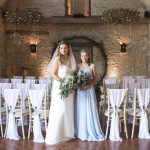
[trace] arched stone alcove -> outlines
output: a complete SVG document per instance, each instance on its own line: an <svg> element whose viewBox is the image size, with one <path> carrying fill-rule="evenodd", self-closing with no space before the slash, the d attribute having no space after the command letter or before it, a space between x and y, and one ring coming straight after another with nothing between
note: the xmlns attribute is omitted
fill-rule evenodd
<svg viewBox="0 0 150 150"><path fill-rule="evenodd" d="M96 65L98 76L99 78L98 83L101 83L103 78L104 78L106 72L107 66L107 59L104 51L104 47L102 41L98 42L88 37L84 36L74 36L70 37L64 38L55 42L54 42L52 50L52 56L55 51L55 50L58 45L58 44L61 40L65 40L69 42L71 46L76 59L79 64L80 59L79 54L80 51L85 48L89 50L91 53L92 58L92 62Z"/></svg>

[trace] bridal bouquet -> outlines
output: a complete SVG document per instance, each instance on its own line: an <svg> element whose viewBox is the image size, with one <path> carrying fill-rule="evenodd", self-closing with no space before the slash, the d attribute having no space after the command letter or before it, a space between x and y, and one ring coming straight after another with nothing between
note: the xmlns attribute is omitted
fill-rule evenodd
<svg viewBox="0 0 150 150"><path fill-rule="evenodd" d="M77 85L79 86L83 86L91 82L91 75L87 72L85 72L81 70L78 74L77 77Z"/></svg>
<svg viewBox="0 0 150 150"><path fill-rule="evenodd" d="M69 75L64 77L61 81L60 86L60 93L58 94L60 94L62 99L67 98L70 93L72 93L76 92L77 88L76 77L73 73L73 75Z"/></svg>

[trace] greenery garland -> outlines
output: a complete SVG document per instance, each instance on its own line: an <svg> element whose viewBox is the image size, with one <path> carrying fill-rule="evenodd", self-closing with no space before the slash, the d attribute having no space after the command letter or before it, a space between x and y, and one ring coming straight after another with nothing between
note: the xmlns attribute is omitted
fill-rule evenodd
<svg viewBox="0 0 150 150"><path fill-rule="evenodd" d="M126 8L127 9L121 8L117 9L110 9L106 11L104 11L101 17L102 20L108 23L121 24L127 24L131 22L137 22L139 20L140 16L140 12L134 9Z"/></svg>
<svg viewBox="0 0 150 150"><path fill-rule="evenodd" d="M13 9L15 10L10 9L6 9L4 12L4 17L6 20L7 21L11 23L22 24L36 24L40 23L41 20L43 16L41 12L37 11L39 10L35 8L26 8L25 10L21 10Z"/></svg>

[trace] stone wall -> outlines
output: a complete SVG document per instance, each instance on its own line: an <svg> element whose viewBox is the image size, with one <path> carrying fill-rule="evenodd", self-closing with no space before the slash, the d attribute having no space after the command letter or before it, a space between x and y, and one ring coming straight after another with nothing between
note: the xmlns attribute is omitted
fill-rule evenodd
<svg viewBox="0 0 150 150"><path fill-rule="evenodd" d="M106 10L114 8L131 8L136 9L142 11L144 10L144 6L140 0L131 0L133 1L129 0L91 0L91 12L93 16L101 15L104 10Z"/></svg>
<svg viewBox="0 0 150 150"><path fill-rule="evenodd" d="M108 62L107 72L106 76L114 75L120 77L124 75L148 75L148 55L147 57L148 51L147 47L148 31L148 24L135 24L123 26L116 25L108 26L104 24L61 24L52 24L38 27L40 28L37 29L41 30L43 29L49 32L49 36L45 39L40 42L37 47L37 54L36 58L32 57L30 51L30 45L28 44L17 46L13 45L11 39L7 37L7 43L8 65L12 64L14 68L16 74L20 74L21 67L25 66L30 69L29 74L32 75L48 75L45 69L50 59L52 47L53 47L53 43L64 38L68 38L74 36L84 36L92 39L98 42L103 41L106 55L107 55L107 64ZM127 54L120 54L120 45L117 39L122 36L127 39ZM100 70L98 63L97 62L97 67ZM96 55L96 49L94 53Z"/></svg>
<svg viewBox="0 0 150 150"><path fill-rule="evenodd" d="M39 8L39 10L43 13L44 17L57 16L64 16L65 14L65 1L63 0L33 0L35 1L31 0L9 0L6 4L7 7L16 8Z"/></svg>
<svg viewBox="0 0 150 150"><path fill-rule="evenodd" d="M30 44L22 44L17 46L13 44L13 40L10 36L10 34L7 34L6 42L4 39L6 38L1 38L0 45L1 48L0 53L1 68L5 67L5 72L7 67L5 66L11 66L14 71L14 75L22 75L22 67L26 67L29 68L29 75L43 76L47 75L46 66L50 60L51 52L53 46L53 42L55 42L64 38L68 38L76 35L79 36L84 36L92 39L97 42L102 41L104 45L106 56L107 54L107 62L108 66L107 68L106 77L114 75L120 77L126 75L150 75L150 68L149 70L150 63L150 59L148 54L150 54L149 41L149 26L148 22L142 23L141 22L123 26L124 25L109 25L102 23L65 23L65 21L62 23L56 23L52 22L47 24L41 24L36 30L42 31L46 31L50 34L45 37L45 39L41 39L37 46L37 55L35 56L31 55L30 50ZM36 0L32 1L23 0L17 1L13 0L8 2L7 1L7 6L20 7L25 7L29 6L33 7L35 6L40 8L46 17L51 16L64 16L64 1L51 1L51 4L49 0L40 1ZM104 9L108 9L112 7L112 1L106 1L92 0L92 15L100 15ZM119 39L123 39L127 44L127 54L120 54L120 48ZM143 10L143 6L140 1L133 0L132 2L128 3L130 7L134 8L138 8L139 10ZM26 30L32 30L31 26L20 26L19 29ZM5 24L6 31L14 29L13 25ZM4 28L1 28L0 36L3 37L4 35ZM116 6L122 6L122 3L116 0ZM102 69L98 67L100 62L97 63L98 73ZM98 54L96 50L94 50L94 55ZM7 56L6 58L5 52L7 52ZM127 3L123 6L128 6ZM2 27L3 27L2 21L1 20ZM5 45L5 50L3 49ZM3 75L6 75L4 72Z"/></svg>
<svg viewBox="0 0 150 150"><path fill-rule="evenodd" d="M42 12L45 17L56 16L64 16L65 14L65 0L29 0L9 0L6 4L7 7L20 8L39 8L41 12ZM93 16L97 16L101 15L103 11L108 9L115 8L123 7L126 8L134 8L142 11L144 10L144 6L140 0L131 0L133 1L127 0L91 0L91 15Z"/></svg>
<svg viewBox="0 0 150 150"><path fill-rule="evenodd" d="M7 51L7 66L11 66L11 69L12 67L14 71L14 75L23 75L23 68L27 68L28 72L27 76L28 75L43 76L47 75L46 68L47 65L50 60L51 51L50 48L51 44L52 46L51 40L49 37L49 35L40 35L36 38L40 38L40 40L36 48L36 53L31 53L31 48L30 41L32 44L32 39L33 39L32 35L28 34L23 34L23 37L27 37L27 40L24 41L17 38L14 38L14 33L8 34L7 32L7 43L6 47ZM26 30L33 31L31 27L27 25ZM18 40L20 44L16 44L17 42ZM25 27L21 28L24 29L24 28ZM40 28L39 29L40 31Z"/></svg>

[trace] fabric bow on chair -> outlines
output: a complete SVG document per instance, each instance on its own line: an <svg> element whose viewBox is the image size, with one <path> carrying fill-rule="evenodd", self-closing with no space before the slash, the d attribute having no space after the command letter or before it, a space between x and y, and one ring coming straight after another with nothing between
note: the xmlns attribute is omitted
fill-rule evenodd
<svg viewBox="0 0 150 150"><path fill-rule="evenodd" d="M138 136L139 138L150 139L150 136L148 126L147 110L147 107L149 103L150 97L150 89L139 89L137 90L139 99L139 105L141 109L141 116L140 123L139 132Z"/></svg>
<svg viewBox="0 0 150 150"><path fill-rule="evenodd" d="M33 118L32 117L34 118L33 125L34 143L35 142L43 143L44 141L44 139L41 131L40 120L39 115L41 111L41 107L42 101L45 95L45 90L29 90L29 97L32 104L32 108L34 109L34 113L33 111L32 116L29 117ZM30 128L29 126L29 133L30 132ZM29 135L30 133L28 135L29 138Z"/></svg>
<svg viewBox="0 0 150 150"><path fill-rule="evenodd" d="M128 137L127 133L126 124L125 112L124 108L125 110L126 101L124 103L124 107L122 110L120 107L124 99L127 100L125 98L127 90L128 89L109 89L107 90L108 96L108 110L106 114L105 112L105 116L107 114L108 119L107 120L106 139L107 138L109 123L110 119L111 121L110 128L110 132L109 139L113 141L122 141L122 140L119 133L119 117L122 117L124 121L125 130L126 134L126 137Z"/></svg>
<svg viewBox="0 0 150 150"><path fill-rule="evenodd" d="M19 96L20 90L18 89L4 89L4 98L6 102L6 107L7 107L9 112L8 113L8 122L6 126L6 138L17 140L21 139L20 138L19 134L18 136L17 126L15 122L15 118L14 113L16 104Z"/></svg>

